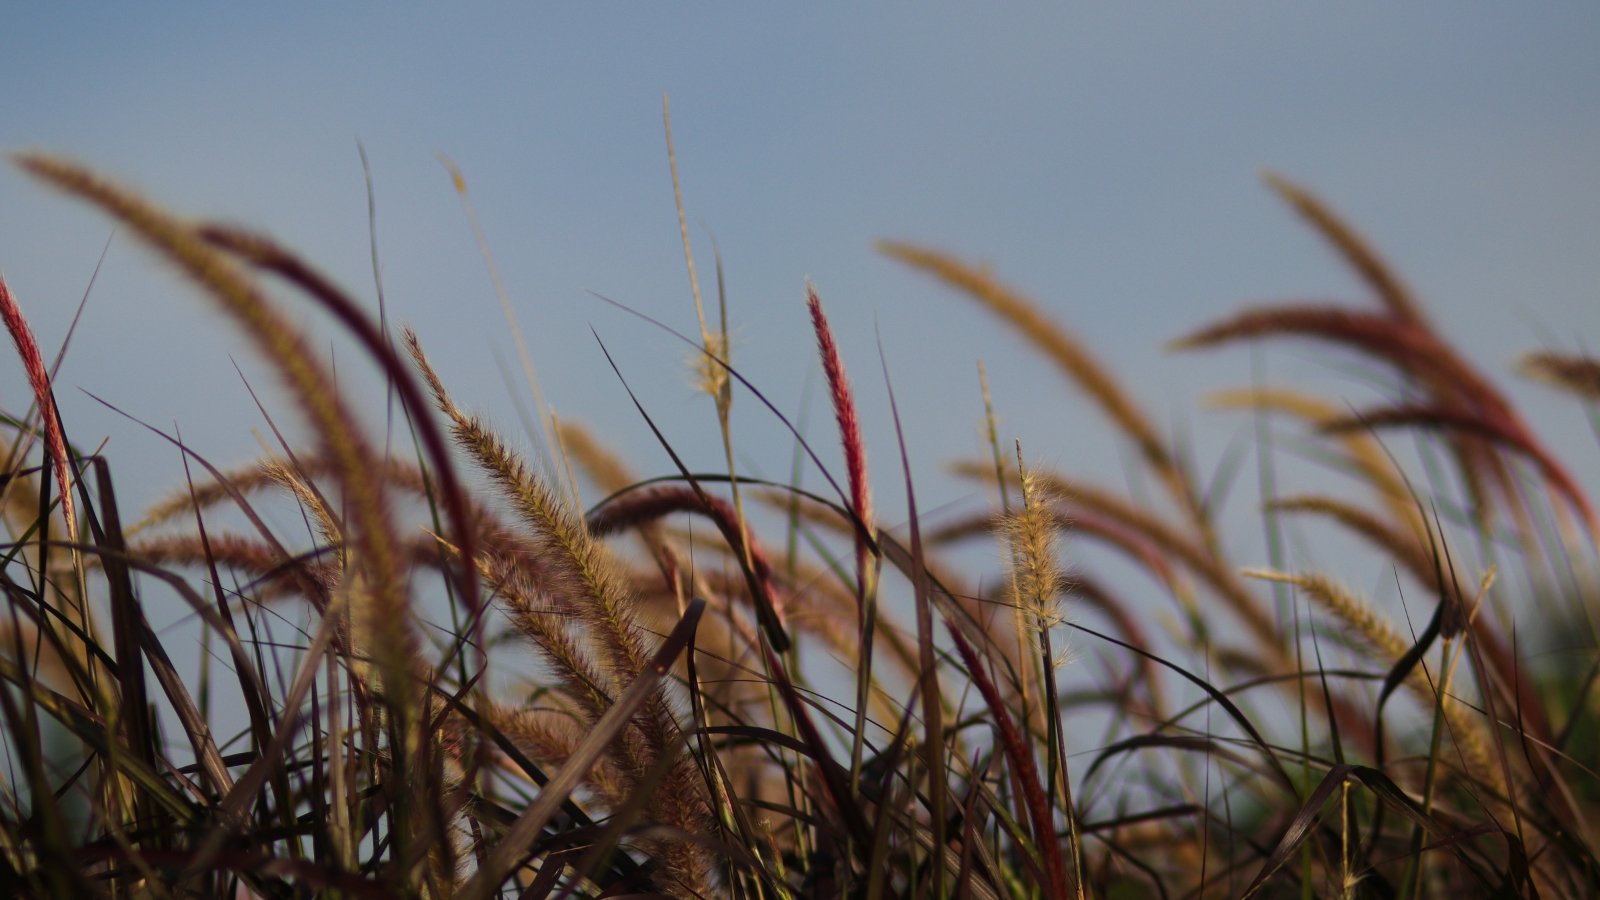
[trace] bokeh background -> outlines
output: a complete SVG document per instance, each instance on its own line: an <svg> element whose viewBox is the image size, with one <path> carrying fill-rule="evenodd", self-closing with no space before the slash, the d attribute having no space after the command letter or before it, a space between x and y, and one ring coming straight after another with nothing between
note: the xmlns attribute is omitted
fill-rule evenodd
<svg viewBox="0 0 1600 900"><path fill-rule="evenodd" d="M671 471L596 343L603 339L641 400L693 466L721 468L714 410L693 387L685 344L595 297L599 293L688 333L696 330L663 141L662 96L670 93L679 165L703 287L713 297L712 236L724 257L736 367L812 436L825 460L838 460L802 298L807 277L819 287L857 385L886 517L903 508L884 370L897 393L922 508L934 516L985 507L986 490L944 476L943 463L983 451L976 361L986 361L1002 432L1040 462L1120 486L1126 450L1089 405L1009 331L963 299L874 253L880 236L928 243L988 265L1084 338L1159 420L1190 441L1199 470L1210 471L1251 423L1196 412L1198 397L1259 375L1371 395L1339 357L1311 348L1167 355L1164 342L1247 303L1292 298L1370 302L1358 282L1259 180L1266 167L1311 187L1360 227L1408 279L1446 332L1508 387L1587 484L1595 485L1600 456L1590 425L1569 402L1515 380L1510 364L1528 349L1593 350L1600 328L1600 7L1592 3L1393 3L993 4L883 2L871 4L479 4L29 5L10 8L0 29L0 146L54 150L88 162L180 211L260 226L304 253L377 309L368 202L358 142L371 162L378 261L389 319L414 324L457 397L520 438L529 396L490 276L440 152L459 165L550 403L563 417L588 422L647 475ZM220 466L254 456L266 424L245 383L292 434L298 420L244 340L194 291L102 216L0 167L0 266L48 352L60 345L104 249L106 255L59 375L57 391L69 434L84 449L106 440L125 505L138 507L182 482L182 465L171 446L87 394L184 439ZM755 474L787 478L792 441L747 394L733 411L742 467ZM385 399L367 361L329 330L326 346L375 429L385 427ZM29 401L19 365L0 359L0 408L19 415ZM1261 538L1247 474L1230 506L1244 545ZM299 298L284 297L309 328L327 327ZM1383 572L1346 573L1361 587L1386 582Z"/></svg>

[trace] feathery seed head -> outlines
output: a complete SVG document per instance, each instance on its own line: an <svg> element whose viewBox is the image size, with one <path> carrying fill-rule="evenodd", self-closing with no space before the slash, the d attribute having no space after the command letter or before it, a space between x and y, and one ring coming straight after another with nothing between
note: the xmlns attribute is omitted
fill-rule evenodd
<svg viewBox="0 0 1600 900"><path fill-rule="evenodd" d="M728 358L729 342L724 334L708 331L703 335L705 342L703 349L696 351L691 361L691 366L696 390L703 392L714 398L720 398L728 385L729 377L728 372L724 364Z"/></svg>
<svg viewBox="0 0 1600 900"><path fill-rule="evenodd" d="M1012 565L1012 590L1014 603L1033 617L1036 627L1042 629L1055 627L1064 621L1059 601L1065 579L1056 561L1057 522L1053 511L1050 493L1031 470L1022 464L1019 444L1018 460L1023 505L1018 512L1005 519L1004 530L1008 541Z"/></svg>
<svg viewBox="0 0 1600 900"><path fill-rule="evenodd" d="M870 528L873 520L869 483L867 477L865 446L853 394L838 347L815 287L807 282L807 304L818 344L819 353L829 387L845 453L849 488L856 513Z"/></svg>

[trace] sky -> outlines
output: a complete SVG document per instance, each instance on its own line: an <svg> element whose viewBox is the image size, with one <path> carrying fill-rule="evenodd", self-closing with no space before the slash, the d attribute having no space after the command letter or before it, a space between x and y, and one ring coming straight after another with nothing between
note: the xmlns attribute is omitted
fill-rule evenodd
<svg viewBox="0 0 1600 900"><path fill-rule="evenodd" d="M677 155L697 263L709 296L713 240L724 259L735 365L838 466L803 299L808 278L820 292L856 385L886 515L903 509L887 383L894 388L924 511L984 509L985 490L945 477L944 463L983 452L977 361L986 363L1003 440L1021 439L1028 457L1072 473L1120 482L1127 449L1096 411L1007 329L961 298L873 251L879 237L927 243L988 266L1084 339L1159 421L1191 436L1200 469L1211 469L1246 422L1193 411L1205 392L1248 382L1252 355L1242 350L1172 355L1164 343L1249 303L1293 299L1372 304L1361 285L1260 181L1269 169L1310 187L1366 233L1414 288L1445 332L1508 389L1590 486L1600 468L1596 442L1575 406L1509 374L1526 350L1591 348L1600 337L1600 8L1591 3L815 4L352 4L32 4L9 12L0 37L0 150L43 149L81 160L180 212L260 227L301 252L377 309L361 146L371 163L378 262L389 320L413 324L456 397L520 440L528 394L491 277L440 153L458 165L549 401L562 417L589 423L646 475L672 471L600 350L603 341L641 402L695 469L721 468L714 411L693 388L686 345L598 294L687 333L696 330L663 139L662 95L670 95ZM60 345L103 251L106 255L56 383L68 434L82 447L105 444L124 504L136 509L182 483L182 465L168 444L97 400L182 437L219 466L253 457L266 424L246 384L291 433L298 420L245 340L201 295L100 214L0 166L0 266L48 354ZM780 426L746 394L735 399L736 440L746 471L785 478L792 448ZM1258 356L1270 378L1314 380L1363 396L1332 355L1286 345ZM385 409L367 360L327 332L342 384L377 430ZM20 414L28 396L20 365L0 362L0 409ZM303 299L283 292L283 308L311 328L327 328Z"/></svg>

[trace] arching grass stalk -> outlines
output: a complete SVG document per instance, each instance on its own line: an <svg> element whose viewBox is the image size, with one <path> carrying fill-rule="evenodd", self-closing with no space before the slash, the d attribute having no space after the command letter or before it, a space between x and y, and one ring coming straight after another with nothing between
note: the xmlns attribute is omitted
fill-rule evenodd
<svg viewBox="0 0 1600 900"><path fill-rule="evenodd" d="M200 285L233 318L267 358L301 404L326 457L334 461L356 526L352 531L355 553L352 588L361 601L355 606L356 616L372 634L368 646L382 678L388 709L395 718L397 739L391 748L397 771L406 778L429 777L421 708L422 689L411 664L420 657L420 647L412 625L408 594L400 572L393 522L382 486L370 468L375 455L342 398L327 387L334 381L305 344L304 336L279 314L245 272L222 252L210 246L193 227L126 190L71 162L41 154L19 154L15 160L32 175L104 209ZM395 792L396 830L393 836L398 859L410 857L410 791Z"/></svg>

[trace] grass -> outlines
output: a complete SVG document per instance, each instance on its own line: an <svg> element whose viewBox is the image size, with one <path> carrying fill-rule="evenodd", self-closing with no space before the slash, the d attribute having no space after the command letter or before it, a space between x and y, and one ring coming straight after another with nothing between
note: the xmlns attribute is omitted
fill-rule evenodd
<svg viewBox="0 0 1600 900"><path fill-rule="evenodd" d="M1254 415L1270 558L1235 559L1218 520L1217 487L1073 334L986 270L930 248L885 241L883 254L987 308L1056 366L1128 444L1159 495L1136 499L1090 478L1045 469L988 421L992 453L954 466L995 498L991 513L934 526L920 520L905 446L892 455L911 503L907 524L893 527L875 515L860 412L821 297L811 288L808 305L846 471L836 480L801 440L828 483L820 494L738 475L729 422L735 396L761 395L727 358L727 300L708 318L685 231L699 330L698 380L717 408L724 469L693 472L662 439L677 470L644 480L577 423L548 420L566 473L579 472L607 498L590 508L459 404L409 328L395 335L297 254L243 230L180 219L118 185L58 157L19 155L23 170L104 212L181 271L249 336L282 379L313 439L229 472L184 449L195 470L173 498L126 525L106 459L76 448L56 417L49 370L12 294L0 282L0 310L34 393L30 412L6 418L0 688L0 893L7 896L674 897L1569 897L1600 893L1596 520L1588 493L1482 369L1448 343L1389 265L1315 195L1275 175L1268 182L1372 289L1368 307L1269 305L1194 330L1172 346L1191 351L1256 340L1316 342L1357 358L1393 401L1354 411L1342 401L1264 383L1217 396L1217 406ZM260 288L272 277L334 314L388 380L411 426L415 457L383 464L302 335ZM1280 537L1305 527L1343 533L1370 554L1347 574L1295 569ZM181 671L143 610L145 596L175 595L201 625L200 673ZM1520 366L1596 414L1600 361L1541 351ZM1272 461L1284 439L1338 482L1337 492L1285 492ZM1401 584L1409 624L1343 585L1377 571ZM1077 547L1106 548L1152 580L1108 579L1076 558ZM1578 663L1530 654L1556 634L1587 648ZM965 546L998 545L1003 572L973 571ZM830 660L848 665L853 692L822 690ZM240 734L216 734L222 702L243 710ZM304 531L274 532L267 511L296 510ZM1093 672L1081 652L1117 662Z"/></svg>

